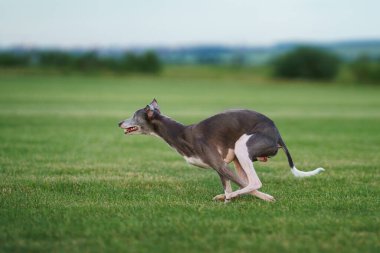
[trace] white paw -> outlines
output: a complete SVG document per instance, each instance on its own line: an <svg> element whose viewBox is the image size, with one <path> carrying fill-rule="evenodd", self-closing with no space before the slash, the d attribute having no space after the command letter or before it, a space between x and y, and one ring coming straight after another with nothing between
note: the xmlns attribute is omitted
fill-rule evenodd
<svg viewBox="0 0 380 253"><path fill-rule="evenodd" d="M268 194L266 194L264 193L265 196L262 198L264 201L271 202L275 202L276 201L274 197Z"/></svg>
<svg viewBox="0 0 380 253"><path fill-rule="evenodd" d="M218 201L224 201L225 199L225 194L218 194L220 195L216 195L213 199L213 200Z"/></svg>
<svg viewBox="0 0 380 253"><path fill-rule="evenodd" d="M275 198L272 196L268 194L255 190L256 191L252 191L251 194L265 201L270 202L275 202Z"/></svg>

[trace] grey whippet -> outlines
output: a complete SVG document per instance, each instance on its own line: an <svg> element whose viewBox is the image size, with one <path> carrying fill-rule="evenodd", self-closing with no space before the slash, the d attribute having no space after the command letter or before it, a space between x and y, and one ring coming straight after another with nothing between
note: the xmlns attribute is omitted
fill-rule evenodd
<svg viewBox="0 0 380 253"><path fill-rule="evenodd" d="M156 98L144 108L136 111L132 117L119 123L125 134L142 134L159 136L180 153L189 164L204 168L212 168L219 174L224 190L224 194L217 195L213 199L228 201L242 194L250 194L267 201L274 201L273 197L268 194L258 191L262 184L253 166L253 161L267 161L267 158L275 155L280 147L285 151L293 175L297 177L305 177L315 175L325 170L321 167L309 172L300 171L295 167L289 152L276 127L272 120L257 112L248 110L229 110L206 119L196 124L185 126L161 114ZM240 186L240 190L232 191L230 180ZM237 175L230 170L228 166L232 161L235 166Z"/></svg>

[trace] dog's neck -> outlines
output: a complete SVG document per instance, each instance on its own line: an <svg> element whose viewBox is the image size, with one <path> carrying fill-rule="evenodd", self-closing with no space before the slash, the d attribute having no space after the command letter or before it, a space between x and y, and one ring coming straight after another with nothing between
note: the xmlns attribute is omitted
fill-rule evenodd
<svg viewBox="0 0 380 253"><path fill-rule="evenodd" d="M154 128L154 132L164 140L171 146L174 148L182 155L188 156L192 154L190 143L186 139L185 131L188 127L166 116L160 115L158 118L153 120L152 124Z"/></svg>

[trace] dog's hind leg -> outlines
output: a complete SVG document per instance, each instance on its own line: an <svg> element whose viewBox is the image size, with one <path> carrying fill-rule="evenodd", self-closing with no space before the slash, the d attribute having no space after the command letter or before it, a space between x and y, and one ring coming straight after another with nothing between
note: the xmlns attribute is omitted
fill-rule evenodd
<svg viewBox="0 0 380 253"><path fill-rule="evenodd" d="M249 192L249 194L257 197L265 201L271 202L275 201L274 197L268 194L261 192L257 190L253 190L255 191ZM240 178L246 182L248 182L248 179L246 174L245 173L238 160L236 158L233 160L236 171Z"/></svg>
<svg viewBox="0 0 380 253"><path fill-rule="evenodd" d="M237 196L248 193L261 188L262 184L255 171L253 165L253 161L251 160L247 145L248 140L250 139L252 135L243 134L235 144L235 154L248 180L248 185L244 186L243 188L228 194L226 194L226 200L237 197Z"/></svg>
<svg viewBox="0 0 380 253"><path fill-rule="evenodd" d="M233 161L235 169L239 177L248 185L248 179L246 174L240 164L237 158L235 157Z"/></svg>
<svg viewBox="0 0 380 253"><path fill-rule="evenodd" d="M227 194L226 198L227 200L238 196L244 194L251 193L256 196L265 200L272 201L273 197L269 195L257 191L262 185L262 184L254 169L252 160L258 157L263 157L272 156L276 154L278 149L277 145L277 141L275 138L271 138L270 135L256 134L251 135L243 134L238 140L235 144L234 152L246 176L248 181L248 185L243 188L233 192L229 194Z"/></svg>
<svg viewBox="0 0 380 253"><path fill-rule="evenodd" d="M230 180L228 180L219 174L223 186L225 190L225 192L226 193L217 195L212 199L215 200L220 201L224 201L226 200L226 196L227 194L232 192L231 183L230 185ZM246 174L240 164L238 160L236 158L233 160L236 171L241 180L244 181L244 185L248 185L248 179ZM254 190L248 193L248 194L252 195L261 199L265 201L271 202L275 201L274 197L268 194L261 192L257 190ZM242 189L243 187L239 188ZM229 200L225 201L228 202Z"/></svg>

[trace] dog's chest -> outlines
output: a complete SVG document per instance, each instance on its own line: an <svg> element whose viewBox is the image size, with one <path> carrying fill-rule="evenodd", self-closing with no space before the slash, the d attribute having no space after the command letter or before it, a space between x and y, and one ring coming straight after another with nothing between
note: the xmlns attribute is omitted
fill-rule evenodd
<svg viewBox="0 0 380 253"><path fill-rule="evenodd" d="M192 165L204 168L209 168L210 166L203 162L200 158L196 157L190 157L184 156L184 158L186 161L188 163Z"/></svg>

